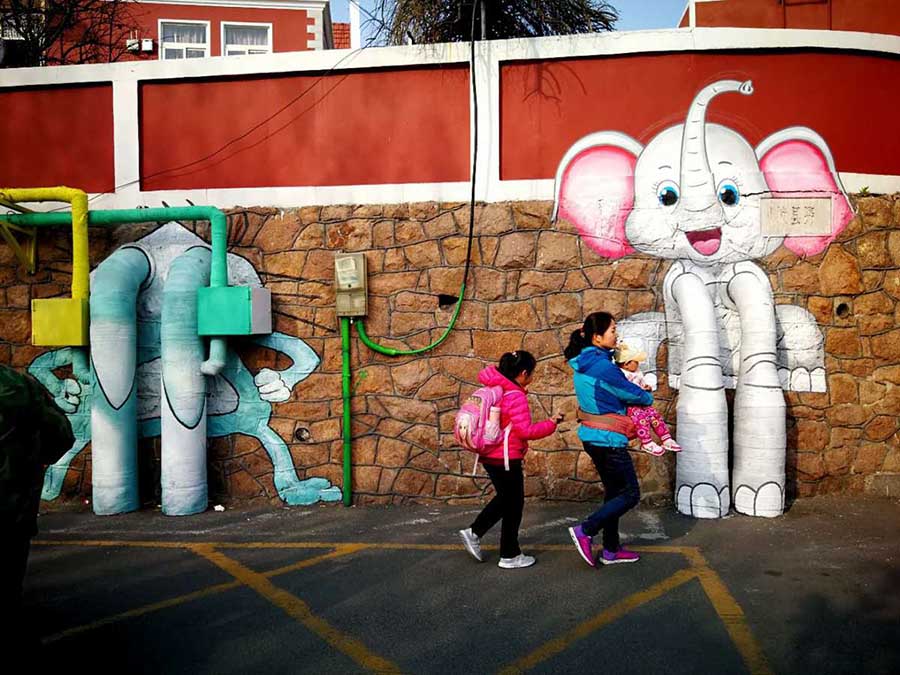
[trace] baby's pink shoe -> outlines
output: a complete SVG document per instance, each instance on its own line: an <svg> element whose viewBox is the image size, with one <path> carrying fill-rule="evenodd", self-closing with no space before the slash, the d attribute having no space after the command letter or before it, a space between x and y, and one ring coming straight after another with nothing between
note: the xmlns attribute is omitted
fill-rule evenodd
<svg viewBox="0 0 900 675"><path fill-rule="evenodd" d="M663 449L670 452L681 452L682 448L674 439L670 438L665 440L662 444Z"/></svg>
<svg viewBox="0 0 900 675"><path fill-rule="evenodd" d="M653 441L649 441L648 443L641 445L641 451L642 451L657 457L661 456L665 453L666 449Z"/></svg>

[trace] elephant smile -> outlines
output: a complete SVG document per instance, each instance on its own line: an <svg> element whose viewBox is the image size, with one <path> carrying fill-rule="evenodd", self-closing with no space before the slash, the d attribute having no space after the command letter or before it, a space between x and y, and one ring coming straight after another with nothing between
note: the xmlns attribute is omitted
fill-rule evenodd
<svg viewBox="0 0 900 675"><path fill-rule="evenodd" d="M719 250L721 243L721 229L717 227L709 229L685 232L685 235L688 241L695 250L705 256L713 255Z"/></svg>

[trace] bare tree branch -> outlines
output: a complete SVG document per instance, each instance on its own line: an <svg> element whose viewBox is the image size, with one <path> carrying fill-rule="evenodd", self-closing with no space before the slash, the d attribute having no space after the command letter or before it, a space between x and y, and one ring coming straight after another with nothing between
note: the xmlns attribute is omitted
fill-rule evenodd
<svg viewBox="0 0 900 675"><path fill-rule="evenodd" d="M483 6L485 36L489 39L497 39L596 32L612 30L618 18L615 8L607 2L596 0L478 0ZM475 0L378 0L365 24L377 36L375 41L391 44L449 42L470 40ZM480 39L482 32L482 10L480 6L475 13L475 38Z"/></svg>
<svg viewBox="0 0 900 675"><path fill-rule="evenodd" d="M0 0L0 22L4 35L16 37L5 41L6 51L16 50L15 65L32 66L59 64L109 62L118 60L127 52L126 40L138 27L131 10L138 4L132 0Z"/></svg>

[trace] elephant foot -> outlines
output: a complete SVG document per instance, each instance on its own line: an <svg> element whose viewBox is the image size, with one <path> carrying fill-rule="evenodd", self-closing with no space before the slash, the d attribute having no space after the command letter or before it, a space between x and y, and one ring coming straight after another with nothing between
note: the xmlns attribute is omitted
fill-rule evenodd
<svg viewBox="0 0 900 675"><path fill-rule="evenodd" d="M315 477L300 481L295 478L291 480L276 480L276 488L281 499L289 505L309 505L320 501L327 502L341 501L342 495L341 489L331 485L330 481L324 478Z"/></svg>
<svg viewBox="0 0 900 675"><path fill-rule="evenodd" d="M685 484L680 485L676 492L676 508L680 513L697 518L721 518L728 514L730 506L730 497L729 488L727 484L718 491L714 485L707 483L700 483L695 485Z"/></svg>
<svg viewBox="0 0 900 675"><path fill-rule="evenodd" d="M67 471L68 467L60 467L53 465L47 467L45 474L41 496L41 500L50 501L56 499L60 494Z"/></svg>
<svg viewBox="0 0 900 675"><path fill-rule="evenodd" d="M736 511L746 515L762 517L777 517L782 515L784 510L784 489L778 482L768 482L755 489L745 484L739 485L734 491L734 503Z"/></svg>

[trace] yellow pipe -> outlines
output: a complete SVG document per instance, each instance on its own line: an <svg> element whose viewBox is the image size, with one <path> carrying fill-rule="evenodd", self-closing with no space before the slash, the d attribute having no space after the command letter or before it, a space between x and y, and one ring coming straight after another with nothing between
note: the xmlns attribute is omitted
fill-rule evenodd
<svg viewBox="0 0 900 675"><path fill-rule="evenodd" d="M88 300L89 296L89 256L88 233L88 201L87 194L81 190L61 186L46 188L22 188L0 189L0 201L15 202L42 202L49 201L66 202L71 205L72 215L72 277L71 292L72 298Z"/></svg>

